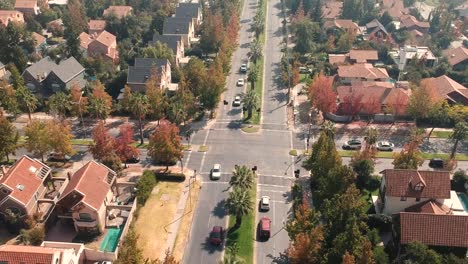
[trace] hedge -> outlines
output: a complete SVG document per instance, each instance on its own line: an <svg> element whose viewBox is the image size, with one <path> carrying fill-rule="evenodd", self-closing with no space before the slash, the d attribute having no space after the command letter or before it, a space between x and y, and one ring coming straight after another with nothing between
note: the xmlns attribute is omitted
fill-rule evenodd
<svg viewBox="0 0 468 264"><path fill-rule="evenodd" d="M155 172L156 178L157 181L161 181L178 182L184 182L186 178L185 174L181 173L167 173Z"/></svg>

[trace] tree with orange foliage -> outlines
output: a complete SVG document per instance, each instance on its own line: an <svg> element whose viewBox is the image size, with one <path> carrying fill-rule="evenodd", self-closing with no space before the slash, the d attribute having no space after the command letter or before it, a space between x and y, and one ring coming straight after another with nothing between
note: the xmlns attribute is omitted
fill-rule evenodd
<svg viewBox="0 0 468 264"><path fill-rule="evenodd" d="M222 16L219 14L213 14L212 12L208 12L206 16L202 25L201 34L200 45L203 51L207 53L216 52L218 51L225 36L225 29Z"/></svg>
<svg viewBox="0 0 468 264"><path fill-rule="evenodd" d="M335 112L337 107L336 102L336 94L333 88L333 79L324 75L322 71L319 74L315 76L312 82L309 87L309 98L311 101L312 105L323 113L330 113Z"/></svg>
<svg viewBox="0 0 468 264"><path fill-rule="evenodd" d="M363 94L360 94L352 93L345 96L340 104L341 112L347 115L354 117L362 111L363 106L362 102Z"/></svg>
<svg viewBox="0 0 468 264"><path fill-rule="evenodd" d="M105 126L103 121L100 121L97 126L93 129L92 133L93 143L89 148L89 149L92 154L94 159L101 161L105 160L108 156L114 153L115 142L114 137L110 136L109 131Z"/></svg>
<svg viewBox="0 0 468 264"><path fill-rule="evenodd" d="M181 138L179 135L179 130L177 126L168 121L163 120L150 137L149 142L148 151L148 155L152 158L155 163L159 164L163 164L168 166L182 159L183 155L183 148L181 142Z"/></svg>
<svg viewBox="0 0 468 264"><path fill-rule="evenodd" d="M134 133L133 127L127 123L119 127L119 134L115 140L115 151L117 155L120 159L126 166L127 160L128 160L133 158L139 156L140 152L137 147L134 146L135 140L133 139Z"/></svg>
<svg viewBox="0 0 468 264"><path fill-rule="evenodd" d="M292 21L293 24L300 22L305 19L305 13L304 9L303 0L300 0L300 2L295 14L294 15Z"/></svg>
<svg viewBox="0 0 468 264"><path fill-rule="evenodd" d="M70 90L70 92L72 105L71 108L71 112L73 116L77 116L80 117L88 112L88 106L89 102L88 97L84 96L83 97L83 92L81 88L77 85L73 84Z"/></svg>
<svg viewBox="0 0 468 264"><path fill-rule="evenodd" d="M362 106L362 109L364 113L368 114L369 118L369 121L371 121L374 117L377 114L381 112L381 105L380 98L372 94Z"/></svg>
<svg viewBox="0 0 468 264"><path fill-rule="evenodd" d="M89 111L94 114L97 119L105 119L110 113L112 109L112 97L106 92L103 84L99 80L92 82L92 87L93 91L89 101Z"/></svg>
<svg viewBox="0 0 468 264"><path fill-rule="evenodd" d="M403 91L395 90L395 93L391 94L387 99L386 105L385 112L390 113L394 115L394 116L396 120L398 116L405 115L408 111L409 99L408 97Z"/></svg>
<svg viewBox="0 0 468 264"><path fill-rule="evenodd" d="M239 23L239 17L238 13L234 9L230 17L227 28L227 39L229 46L233 48L237 45L238 37L238 33L240 28Z"/></svg>
<svg viewBox="0 0 468 264"><path fill-rule="evenodd" d="M287 250L288 259L291 264L298 264L307 263L311 264L320 263L321 256L320 252L321 250L324 237L323 234L323 227L316 227L304 233L300 233L295 237Z"/></svg>
<svg viewBox="0 0 468 264"><path fill-rule="evenodd" d="M344 255L343 256L342 264L355 264L355 259L353 255L351 255L346 251Z"/></svg>
<svg viewBox="0 0 468 264"><path fill-rule="evenodd" d="M368 240L366 240L363 242L362 251L359 257L358 258L358 264L375 264L375 261L373 257L372 246L371 242Z"/></svg>

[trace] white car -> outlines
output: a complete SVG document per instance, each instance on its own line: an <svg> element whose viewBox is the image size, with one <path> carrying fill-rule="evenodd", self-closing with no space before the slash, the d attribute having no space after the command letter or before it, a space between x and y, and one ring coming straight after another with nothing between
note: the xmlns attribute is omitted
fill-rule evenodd
<svg viewBox="0 0 468 264"><path fill-rule="evenodd" d="M242 64L240 67L240 72L242 73L246 73L247 71L247 64Z"/></svg>
<svg viewBox="0 0 468 264"><path fill-rule="evenodd" d="M377 144L377 149L380 151L393 151L394 145L394 144L388 141L379 141Z"/></svg>
<svg viewBox="0 0 468 264"><path fill-rule="evenodd" d="M238 79L237 83L235 84L238 86L244 86L245 82L244 84L244 79Z"/></svg>
<svg viewBox="0 0 468 264"><path fill-rule="evenodd" d="M214 164L214 165L211 171L211 179L213 180L217 180L221 178L221 165L219 164Z"/></svg>
<svg viewBox="0 0 468 264"><path fill-rule="evenodd" d="M233 106L236 107L240 106L241 104L241 100L240 96L235 96L233 103Z"/></svg>
<svg viewBox="0 0 468 264"><path fill-rule="evenodd" d="M263 211L269 211L270 207L270 197L268 196L262 196L260 200L260 210Z"/></svg>

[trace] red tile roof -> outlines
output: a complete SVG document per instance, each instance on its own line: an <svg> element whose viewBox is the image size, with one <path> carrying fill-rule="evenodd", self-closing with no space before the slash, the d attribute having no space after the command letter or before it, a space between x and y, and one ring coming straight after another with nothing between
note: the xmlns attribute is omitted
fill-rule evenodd
<svg viewBox="0 0 468 264"><path fill-rule="evenodd" d="M421 171L415 170L393 169L387 169L382 172L386 187L385 196L398 197L430 198L435 199L443 198L447 199L450 198L450 177L449 172L443 171ZM425 187L420 191L415 191L410 183L414 179L420 177L425 181Z"/></svg>
<svg viewBox="0 0 468 264"><path fill-rule="evenodd" d="M436 94L440 99L452 99L459 103L464 103L468 101L468 97L467 93L468 89L462 85L445 75L435 78L434 77L422 79L421 81L421 85L428 85L435 88Z"/></svg>
<svg viewBox="0 0 468 264"><path fill-rule="evenodd" d="M103 13L103 16L113 14L118 18L122 18L128 15L132 12L133 8L130 6L109 6L109 8L105 9Z"/></svg>
<svg viewBox="0 0 468 264"><path fill-rule="evenodd" d="M105 29L106 25L106 21L104 20L90 20L88 23L89 30L96 31L101 31Z"/></svg>
<svg viewBox="0 0 468 264"><path fill-rule="evenodd" d="M107 194L111 187L111 183L108 182L108 173L112 177L112 181L115 180L115 172L102 164L94 161L90 161L73 174L72 178L60 197L59 201L74 191L81 193L84 197L81 201L87 204L98 211L104 201Z"/></svg>
<svg viewBox="0 0 468 264"><path fill-rule="evenodd" d="M20 8L31 8L31 9L36 7L37 5L37 1L35 0L16 0L15 5L15 9Z"/></svg>
<svg viewBox="0 0 468 264"><path fill-rule="evenodd" d="M451 65L453 66L465 61L468 60L468 49L463 47L457 47L459 48L451 49L450 49L443 51L443 55L447 57L450 64Z"/></svg>
<svg viewBox="0 0 468 264"><path fill-rule="evenodd" d="M5 262L9 264L53 264L54 256L55 252L60 252L61 250L59 249L43 247L34 246L14 245L2 245L0 248L0 261L1 263Z"/></svg>
<svg viewBox="0 0 468 264"><path fill-rule="evenodd" d="M382 13L385 11L387 11L391 17L396 18L398 18L408 13L408 9L404 7L404 5L403 0L383 0L383 4Z"/></svg>
<svg viewBox="0 0 468 264"><path fill-rule="evenodd" d="M423 213L436 214L452 214L452 213L449 207L434 200L428 200L409 207L405 209L405 212Z"/></svg>
<svg viewBox="0 0 468 264"><path fill-rule="evenodd" d="M341 13L342 8L343 6L343 2L335 1L326 1L324 5L322 6L322 10L323 18L326 19L333 19L338 17Z"/></svg>
<svg viewBox="0 0 468 264"><path fill-rule="evenodd" d="M354 60L358 63L365 63L369 61L374 61L378 60L378 55L377 50L350 50L349 54L350 58L350 59Z"/></svg>
<svg viewBox="0 0 468 264"><path fill-rule="evenodd" d="M348 54L329 54L328 56L330 65L331 64L335 64L338 65L345 64L347 60L348 56Z"/></svg>
<svg viewBox="0 0 468 264"><path fill-rule="evenodd" d="M437 214L415 213L402 212L400 214L400 231L401 237L400 239L402 244L418 241L424 244L433 246L468 247L468 215L453 215Z"/></svg>
<svg viewBox="0 0 468 264"><path fill-rule="evenodd" d="M10 168L4 176L0 178L0 184L8 187L12 191L9 196L15 199L25 205L30 201L38 189L42 184L44 179L51 170L49 167L38 160L30 158L27 156L23 156ZM41 169L46 174L41 179Z"/></svg>
<svg viewBox="0 0 468 264"><path fill-rule="evenodd" d="M35 41L35 47L37 47L46 41L46 38L43 36L35 32L32 32L31 36L32 36Z"/></svg>
<svg viewBox="0 0 468 264"><path fill-rule="evenodd" d="M339 66L338 69L338 76L341 78L363 78L371 80L380 79L385 79L389 78L389 76L385 68L375 68L370 64L365 64L367 63L363 64L359 64Z"/></svg>
<svg viewBox="0 0 468 264"><path fill-rule="evenodd" d="M99 34L95 39L97 41L108 47L111 47L116 45L116 36L104 30L100 33Z"/></svg>
<svg viewBox="0 0 468 264"><path fill-rule="evenodd" d="M92 40L90 35L85 32L82 32L79 36L80 41L80 45L83 49L87 49L89 44Z"/></svg>
<svg viewBox="0 0 468 264"><path fill-rule="evenodd" d="M425 22L419 21L413 16L409 15L405 15L400 18L401 25L400 23L400 28L409 28L414 26L425 29L428 29L430 26L429 22Z"/></svg>

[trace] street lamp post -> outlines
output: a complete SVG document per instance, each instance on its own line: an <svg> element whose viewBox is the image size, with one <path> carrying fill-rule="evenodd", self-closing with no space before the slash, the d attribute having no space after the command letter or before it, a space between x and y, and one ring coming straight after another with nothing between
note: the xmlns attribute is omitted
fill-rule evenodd
<svg viewBox="0 0 468 264"><path fill-rule="evenodd" d="M312 112L310 112L308 113L309 119L308 133L307 138L307 147L306 151L308 152L310 143L311 129L312 124L311 120Z"/></svg>

